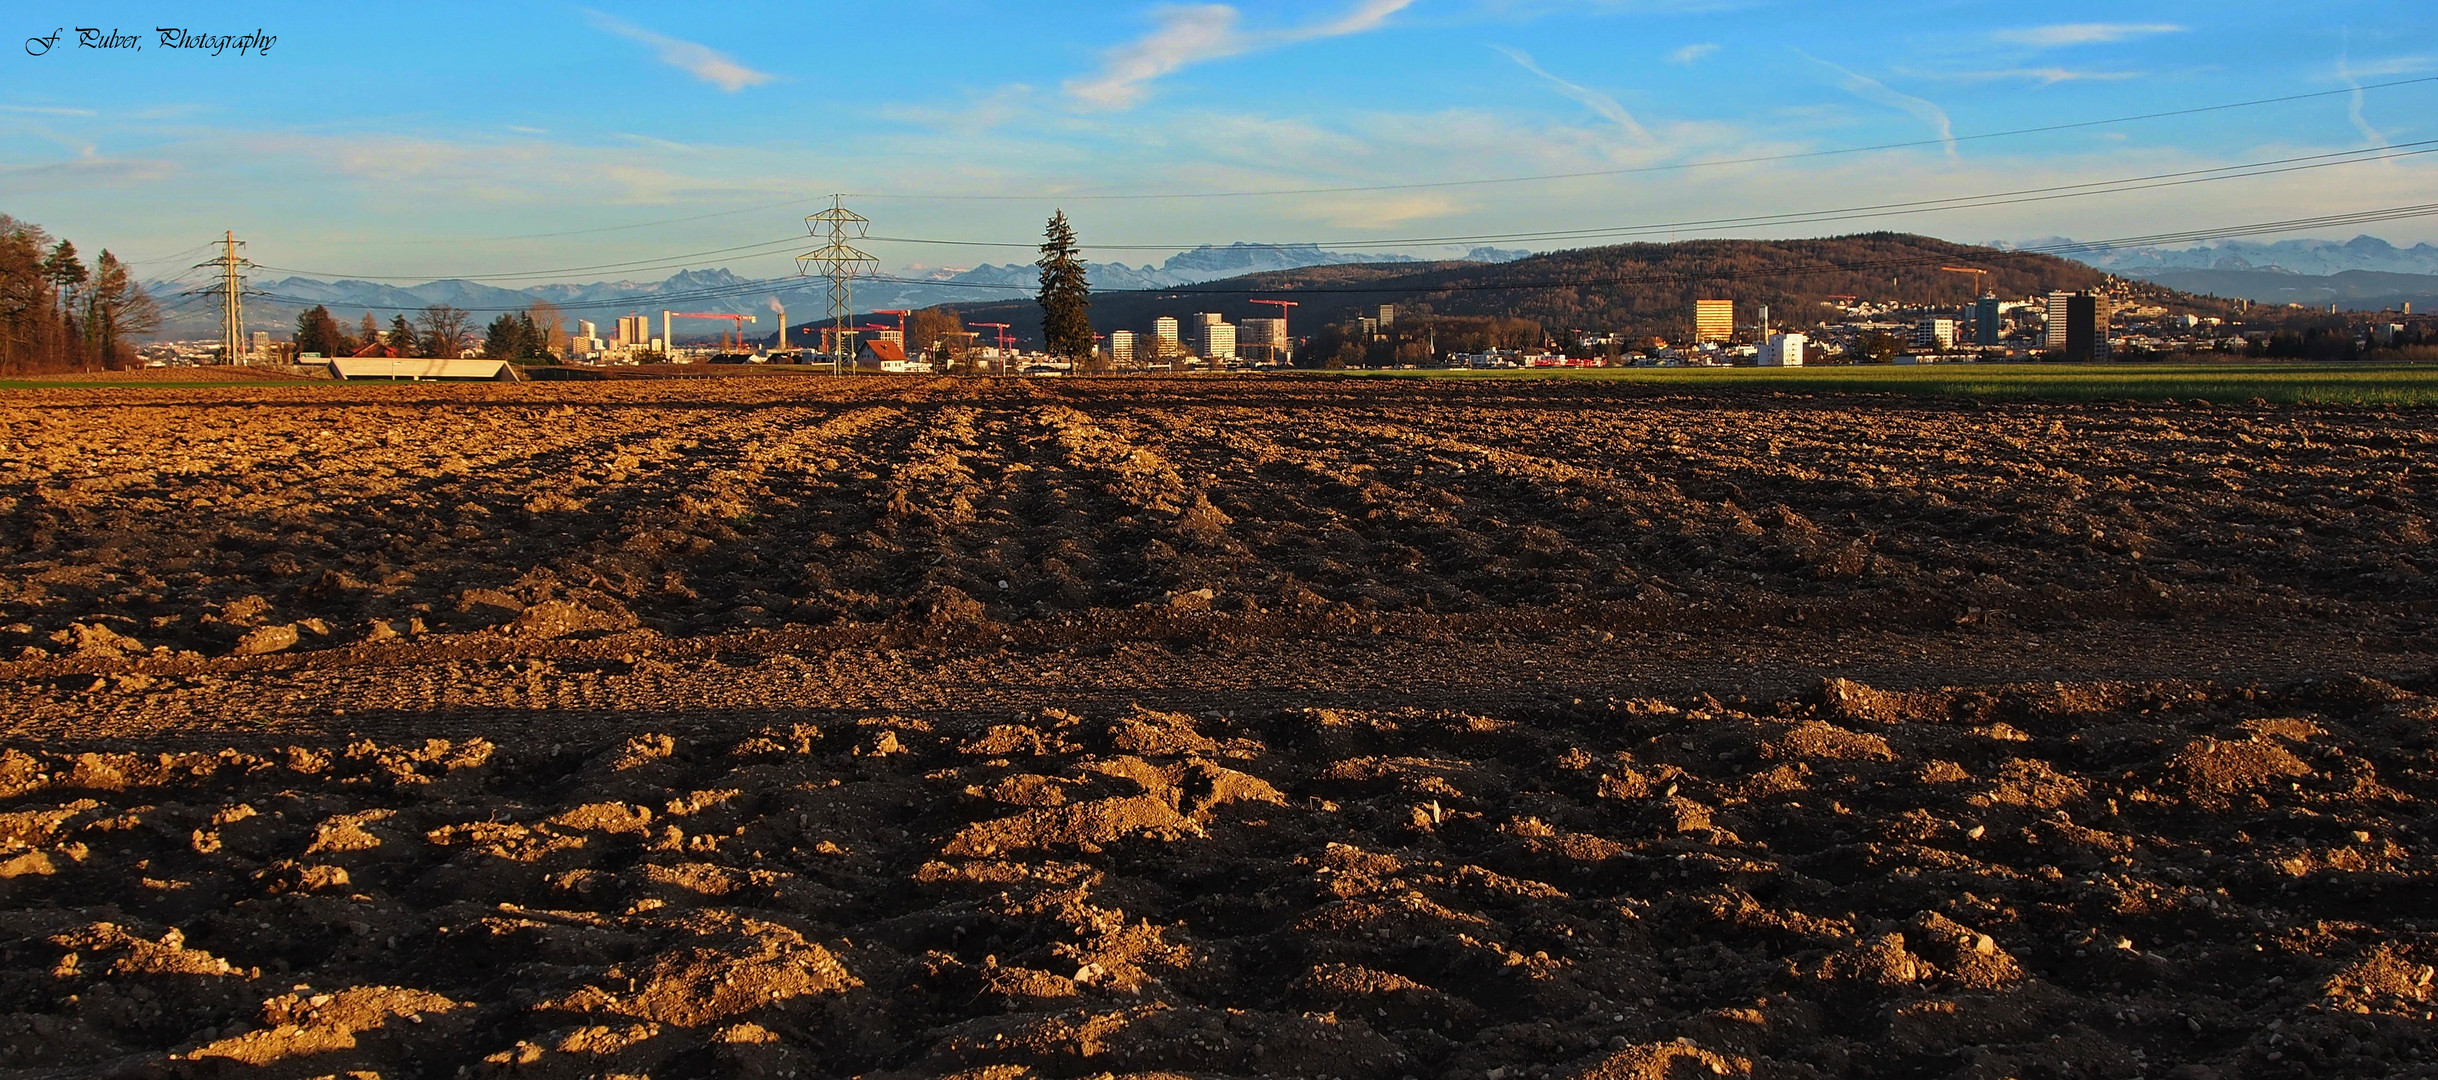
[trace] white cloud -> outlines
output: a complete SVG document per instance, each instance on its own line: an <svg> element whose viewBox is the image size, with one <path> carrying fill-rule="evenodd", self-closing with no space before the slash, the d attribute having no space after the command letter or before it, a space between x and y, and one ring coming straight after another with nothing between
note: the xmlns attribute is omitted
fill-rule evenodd
<svg viewBox="0 0 2438 1080"><path fill-rule="evenodd" d="M1797 49L1797 53L1838 74L1841 88L1868 101L1912 114L1928 125L1945 145L1947 155L1952 161L1958 157L1951 121L1943 109L1928 100L1898 92L1873 79Z"/></svg>
<svg viewBox="0 0 2438 1080"><path fill-rule="evenodd" d="M2173 24L2073 23L1996 31L1992 36L1999 41L2036 47L2049 47L2112 43L2138 37L2183 32L2185 27Z"/></svg>
<svg viewBox="0 0 2438 1080"><path fill-rule="evenodd" d="M87 155L68 160L27 166L0 167L0 177L12 190L58 192L85 191L94 188L153 183L171 178L179 172L177 164L171 161L104 157Z"/></svg>
<svg viewBox="0 0 2438 1080"><path fill-rule="evenodd" d="M1027 115L1032 110L1033 86L1013 82L985 94L971 96L963 106L947 106L908 104L890 104L879 107L879 114L887 119L944 131L972 134L991 130Z"/></svg>
<svg viewBox="0 0 2438 1080"><path fill-rule="evenodd" d="M2350 76L2357 78L2377 78L2396 75L2407 75L2424 73L2438 68L2438 57L2426 56L2405 56L2352 64L2346 69Z"/></svg>
<svg viewBox="0 0 2438 1080"><path fill-rule="evenodd" d="M599 12L587 10L586 15L597 28L652 46L659 59L727 92L734 93L745 88L774 81L777 76L747 67L730 56L700 44L666 36L623 21Z"/></svg>
<svg viewBox="0 0 2438 1080"><path fill-rule="evenodd" d="M2024 80L2035 82L2042 86L2079 81L2122 81L2141 77L2141 72L2085 71L2052 66L2044 67L2010 68L1973 71L1919 72L1922 77L1970 82Z"/></svg>
<svg viewBox="0 0 2438 1080"><path fill-rule="evenodd" d="M1069 94L1088 109L1121 110L1140 104L1152 82L1191 65L1313 40L1372 31L1415 0L1361 0L1336 18L1295 29L1251 32L1240 30L1238 9L1225 4L1176 5L1157 9L1154 31L1105 54L1103 70L1091 78L1068 81L1064 86Z"/></svg>
<svg viewBox="0 0 2438 1080"><path fill-rule="evenodd" d="M1541 68L1528 53L1503 46L1492 46L1522 67L1558 88L1560 92L1584 105L1615 124L1637 142L1649 146L1657 142L1647 130L1611 96L1561 78Z"/></svg>
<svg viewBox="0 0 2438 1080"><path fill-rule="evenodd" d="M2348 50L2340 51L2336 66L2338 76L2350 86L2348 114L2350 120L2371 146L2383 145L2388 141L2386 136L2369 123L2365 114L2366 96L2357 76L2350 68L2348 61Z"/></svg>
<svg viewBox="0 0 2438 1080"><path fill-rule="evenodd" d="M67 117L90 117L98 114L93 110L77 108L32 106L0 105L0 112Z"/></svg>
<svg viewBox="0 0 2438 1080"><path fill-rule="evenodd" d="M1697 43L1687 45L1673 51L1667 56L1670 62L1681 65L1690 65L1716 52L1720 47L1715 43Z"/></svg>

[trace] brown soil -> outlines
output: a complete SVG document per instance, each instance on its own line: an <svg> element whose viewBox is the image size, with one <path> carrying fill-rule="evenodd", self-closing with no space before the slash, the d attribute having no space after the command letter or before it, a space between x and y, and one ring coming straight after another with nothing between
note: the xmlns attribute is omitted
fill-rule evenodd
<svg viewBox="0 0 2438 1080"><path fill-rule="evenodd" d="M71 384L84 383L130 383L143 382L176 383L196 382L227 383L256 381L267 382L290 382L305 381L311 377L281 369L235 366L200 366L193 367L135 368L124 370L10 376L10 381Z"/></svg>
<svg viewBox="0 0 2438 1080"><path fill-rule="evenodd" d="M1698 399L1588 384L1237 380L1000 382L801 378L665 384L20 391L0 403L0 1076L1030 1077L2282 1077L2436 1075L2432 613L2438 414L2268 407L1972 404L1757 394Z"/></svg>

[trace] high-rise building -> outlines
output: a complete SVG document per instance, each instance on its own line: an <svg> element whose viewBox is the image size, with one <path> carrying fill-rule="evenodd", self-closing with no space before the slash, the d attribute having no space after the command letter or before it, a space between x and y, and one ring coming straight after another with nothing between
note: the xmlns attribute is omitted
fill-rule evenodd
<svg viewBox="0 0 2438 1080"><path fill-rule="evenodd" d="M1120 362L1130 362L1134 359L1135 333L1129 330L1112 330L1108 338L1111 359Z"/></svg>
<svg viewBox="0 0 2438 1080"><path fill-rule="evenodd" d="M1238 325L1238 338L1240 346L1259 347L1259 351L1247 353L1262 360L1277 360L1283 356L1286 343L1286 320L1282 318L1253 317L1242 320Z"/></svg>
<svg viewBox="0 0 2438 1080"><path fill-rule="evenodd" d="M2002 344L2003 324L2001 304L1998 298L1993 295L1979 298L1971 310L1972 336L1974 344L1992 346Z"/></svg>
<svg viewBox="0 0 2438 1080"><path fill-rule="evenodd" d="M1383 304L1378 307L1377 322L1380 329L1387 330L1394 328L1396 306L1392 304Z"/></svg>
<svg viewBox="0 0 2438 1080"><path fill-rule="evenodd" d="M1181 343L1179 320L1171 316L1160 316L1155 319L1154 328L1154 336L1172 346Z"/></svg>
<svg viewBox="0 0 2438 1080"><path fill-rule="evenodd" d="M2042 343L2043 349L2047 351L2063 351L2066 346L2069 300L2074 294L2067 291L2053 291L2047 295L2044 310L2045 320Z"/></svg>
<svg viewBox="0 0 2438 1080"><path fill-rule="evenodd" d="M267 357L271 351L271 343L269 331L255 331L251 333L250 350L251 354L257 357Z"/></svg>
<svg viewBox="0 0 2438 1080"><path fill-rule="evenodd" d="M1956 321L1945 318L1927 318L1919 321L1915 327L1914 344L1921 348L1944 349L1952 348L1955 343Z"/></svg>
<svg viewBox="0 0 2438 1080"><path fill-rule="evenodd" d="M581 339L591 339L597 337L597 326L593 321L578 321L579 332L576 336Z"/></svg>
<svg viewBox="0 0 2438 1080"><path fill-rule="evenodd" d="M1765 367L1795 367L1804 365L1804 349L1807 342L1807 336L1796 331L1770 335L1759 353L1758 365Z"/></svg>
<svg viewBox="0 0 2438 1080"><path fill-rule="evenodd" d="M1732 300L1722 299L1696 299L1693 313L1695 341L1729 341L1733 336L1734 305Z"/></svg>
<svg viewBox="0 0 2438 1080"><path fill-rule="evenodd" d="M1199 331L1199 356L1212 359L1233 359L1237 354L1237 329L1234 325L1217 321L1200 324Z"/></svg>
<svg viewBox="0 0 2438 1080"><path fill-rule="evenodd" d="M2078 292L2066 297L2066 329L2063 346L2064 360L2078 362L2104 361L2108 358L2107 317L2099 297L2086 292Z"/></svg>

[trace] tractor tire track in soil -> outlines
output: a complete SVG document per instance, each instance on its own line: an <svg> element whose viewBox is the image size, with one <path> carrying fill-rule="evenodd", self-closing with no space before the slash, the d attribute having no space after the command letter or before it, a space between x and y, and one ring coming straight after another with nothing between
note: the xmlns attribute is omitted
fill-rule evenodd
<svg viewBox="0 0 2438 1080"><path fill-rule="evenodd" d="M1533 383L805 378L676 384L39 390L0 399L0 1076L653 1076L1497 1078L2435 1076L2437 674L2431 666L2432 413L2254 406L1988 405Z"/></svg>

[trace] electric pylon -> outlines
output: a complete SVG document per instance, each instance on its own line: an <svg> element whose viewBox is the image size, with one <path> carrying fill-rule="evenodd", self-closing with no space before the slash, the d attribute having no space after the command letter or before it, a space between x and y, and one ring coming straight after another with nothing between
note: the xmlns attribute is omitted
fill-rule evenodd
<svg viewBox="0 0 2438 1080"><path fill-rule="evenodd" d="M849 322L852 315L852 281L856 276L870 274L877 266L877 258L852 246L851 242L868 236L870 220L843 207L843 195L833 195L833 207L805 218L810 236L827 242L821 249L797 257L800 275L806 272L807 263L820 267L821 276L826 277L834 326L832 355L834 372L844 370L844 359L852 354L854 332Z"/></svg>
<svg viewBox="0 0 2438 1080"><path fill-rule="evenodd" d="M245 287L240 271L251 264L237 255L237 248L243 244L235 240L232 231L224 233L224 252L221 257L197 264L197 268L212 267L221 270L220 280L212 286L189 293L219 296L222 321L222 354L224 363L237 365L248 346L245 336L245 325L242 304Z"/></svg>

